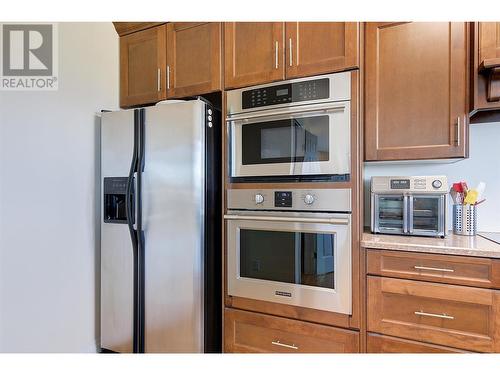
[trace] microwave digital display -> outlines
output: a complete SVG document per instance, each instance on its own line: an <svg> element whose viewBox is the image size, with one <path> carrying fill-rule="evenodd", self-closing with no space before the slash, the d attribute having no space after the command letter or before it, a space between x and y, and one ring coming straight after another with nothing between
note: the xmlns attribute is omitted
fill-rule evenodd
<svg viewBox="0 0 500 375"><path fill-rule="evenodd" d="M391 179L390 182L390 188L393 189L410 189L410 180L408 179Z"/></svg>

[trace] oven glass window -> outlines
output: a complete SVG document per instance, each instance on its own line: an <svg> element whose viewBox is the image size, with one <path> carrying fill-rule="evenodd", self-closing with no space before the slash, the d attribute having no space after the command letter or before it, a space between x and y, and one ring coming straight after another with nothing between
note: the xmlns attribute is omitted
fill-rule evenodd
<svg viewBox="0 0 500 375"><path fill-rule="evenodd" d="M242 161L243 165L256 164L329 161L329 115L316 116L305 117L249 124L242 127Z"/></svg>
<svg viewBox="0 0 500 375"><path fill-rule="evenodd" d="M438 232L439 230L439 216L440 198L434 197L413 197L413 229L418 230Z"/></svg>
<svg viewBox="0 0 500 375"><path fill-rule="evenodd" d="M403 196L378 196L378 223L380 229L390 230L403 232L404 215L404 200Z"/></svg>
<svg viewBox="0 0 500 375"><path fill-rule="evenodd" d="M335 243L335 234L324 233L290 232L240 229L240 277L307 285L335 289L334 275L335 265L334 261Z"/></svg>

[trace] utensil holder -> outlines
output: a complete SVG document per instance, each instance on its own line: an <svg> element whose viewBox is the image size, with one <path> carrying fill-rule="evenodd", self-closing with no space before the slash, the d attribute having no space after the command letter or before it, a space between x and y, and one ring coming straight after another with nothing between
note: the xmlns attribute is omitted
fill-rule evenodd
<svg viewBox="0 0 500 375"><path fill-rule="evenodd" d="M477 229L477 222L476 205L469 205L453 204L453 233L458 235L471 236L476 235Z"/></svg>

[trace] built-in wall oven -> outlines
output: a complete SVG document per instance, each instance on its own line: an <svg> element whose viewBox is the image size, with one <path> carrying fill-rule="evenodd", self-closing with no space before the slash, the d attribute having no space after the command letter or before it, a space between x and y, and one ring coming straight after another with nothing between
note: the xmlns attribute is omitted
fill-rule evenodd
<svg viewBox="0 0 500 375"><path fill-rule="evenodd" d="M257 190L233 189L227 191L228 212L225 216L227 223L227 291L229 295L346 314L352 314L351 230L351 196L350 189L305 189L285 190L263 189Z"/></svg>
<svg viewBox="0 0 500 375"><path fill-rule="evenodd" d="M230 176L234 182L256 180L261 181L270 179L348 181L350 176L350 164L351 72L343 72L334 74L299 79L229 91L227 95L227 123L228 127Z"/></svg>

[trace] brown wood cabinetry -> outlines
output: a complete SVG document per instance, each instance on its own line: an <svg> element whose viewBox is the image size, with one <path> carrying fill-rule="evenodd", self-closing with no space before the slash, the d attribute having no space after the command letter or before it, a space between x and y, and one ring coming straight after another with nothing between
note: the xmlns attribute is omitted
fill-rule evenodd
<svg viewBox="0 0 500 375"><path fill-rule="evenodd" d="M500 292L494 290L417 281L372 276L368 276L367 291L367 331L393 336L473 351L488 352L500 352Z"/></svg>
<svg viewBox="0 0 500 375"><path fill-rule="evenodd" d="M224 329L224 351L229 353L242 352L268 353L359 353L359 332L352 331L277 317L261 314L226 308L224 316L225 320Z"/></svg>
<svg viewBox="0 0 500 375"><path fill-rule="evenodd" d="M113 22L115 29L119 36L122 36L150 28L164 24L164 22Z"/></svg>
<svg viewBox="0 0 500 375"><path fill-rule="evenodd" d="M166 25L159 26L140 31L120 37L120 107L127 107L152 103L166 98L165 82L166 50Z"/></svg>
<svg viewBox="0 0 500 375"><path fill-rule="evenodd" d="M500 288L500 261L495 259L445 255L381 250L369 250L367 254L367 273L371 275L376 275L435 282L487 288Z"/></svg>
<svg viewBox="0 0 500 375"><path fill-rule="evenodd" d="M370 353L464 353L467 351L446 347L403 339L375 334L367 334L367 352Z"/></svg>
<svg viewBox="0 0 500 375"><path fill-rule="evenodd" d="M359 67L359 24L354 22L286 22L286 29L285 47L286 51L286 78L292 78L315 75Z"/></svg>
<svg viewBox="0 0 500 375"><path fill-rule="evenodd" d="M475 22L472 27L473 57L472 71L471 106L472 111L495 109L500 109L500 22Z"/></svg>
<svg viewBox="0 0 500 375"><path fill-rule="evenodd" d="M268 83L274 81L292 78L317 75L359 67L359 24L354 22L289 22L285 23L277 22L234 22L225 24L225 89Z"/></svg>
<svg viewBox="0 0 500 375"><path fill-rule="evenodd" d="M224 30L225 40L224 46L225 52L225 89L231 88L249 86L272 81L282 80L285 78L284 59L284 22L230 22L225 24Z"/></svg>
<svg viewBox="0 0 500 375"><path fill-rule="evenodd" d="M199 95L221 90L221 43L222 23L197 23L175 22L167 24L167 98L175 98Z"/></svg>
<svg viewBox="0 0 500 375"><path fill-rule="evenodd" d="M401 22L397 23L366 23L365 31L365 160L397 160L466 157L468 153L468 105L469 31L467 23L442 23Z"/></svg>

